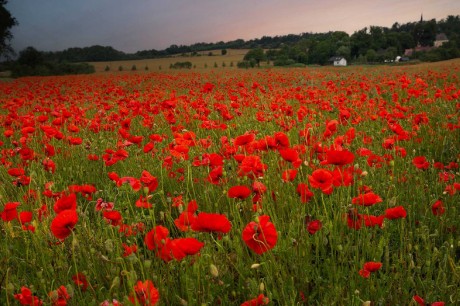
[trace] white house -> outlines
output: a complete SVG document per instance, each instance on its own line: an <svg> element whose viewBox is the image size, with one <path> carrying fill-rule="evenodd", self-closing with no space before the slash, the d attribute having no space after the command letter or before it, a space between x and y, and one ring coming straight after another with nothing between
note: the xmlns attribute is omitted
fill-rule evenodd
<svg viewBox="0 0 460 306"><path fill-rule="evenodd" d="M449 41L447 37L444 33L439 33L441 34L437 34L434 43L434 47L436 47L436 48L441 46L445 43Z"/></svg>
<svg viewBox="0 0 460 306"><path fill-rule="evenodd" d="M336 66L347 66L347 60L343 57L338 56L334 56L329 59L329 62L333 62L333 65Z"/></svg>

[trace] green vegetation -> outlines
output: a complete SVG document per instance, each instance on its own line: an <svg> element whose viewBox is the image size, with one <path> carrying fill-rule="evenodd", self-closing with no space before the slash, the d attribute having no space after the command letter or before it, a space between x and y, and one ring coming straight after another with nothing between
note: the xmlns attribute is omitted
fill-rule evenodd
<svg viewBox="0 0 460 306"><path fill-rule="evenodd" d="M170 69L191 69L192 67L192 63L188 61L184 61L186 62L177 62L173 64L170 65Z"/></svg>
<svg viewBox="0 0 460 306"><path fill-rule="evenodd" d="M94 73L94 67L86 63L76 63L60 62L46 61L43 56L43 54L32 47L29 47L20 52L18 60L16 62L11 64L11 73L12 77L33 76L65 75L74 74L85 74Z"/></svg>

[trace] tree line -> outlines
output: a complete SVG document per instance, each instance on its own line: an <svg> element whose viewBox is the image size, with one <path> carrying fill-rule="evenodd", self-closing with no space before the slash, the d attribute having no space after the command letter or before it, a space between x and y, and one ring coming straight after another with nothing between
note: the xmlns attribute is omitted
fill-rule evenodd
<svg viewBox="0 0 460 306"><path fill-rule="evenodd" d="M331 56L344 56L348 61L365 62L380 62L393 59L398 55L402 56L405 50L414 48L418 46L433 46L437 34L444 33L449 40L436 54L430 54L431 58L440 60L459 56L460 42L460 16L451 15L437 22L435 19L400 24L396 22L391 27L369 26L355 32L351 35L342 31L338 31L323 33L307 33L276 36L266 36L246 41L241 39L225 42L221 41L216 43L196 43L188 46L184 45L173 45L163 50L144 50L128 54L108 46L94 46L82 48L71 48L61 51L44 53L44 59L61 62L66 61L70 62L130 60L167 57L174 55L183 54L199 56L199 52L220 49L266 49L264 60L268 60L280 65L296 63L324 65ZM424 54L413 54L414 58L424 59Z"/></svg>
<svg viewBox="0 0 460 306"><path fill-rule="evenodd" d="M420 21L401 24L396 22L390 27L372 26L356 31L351 35L342 31L333 31L325 33L306 33L275 36L264 36L260 38L248 40L238 39L226 42L206 43L202 42L189 45L173 45L163 50L144 50L133 53L127 53L117 50L110 46L97 46L68 48L62 51L42 52L30 47L20 52L18 60L6 64L14 73L21 74L25 71L38 75L45 75L49 73L64 73L75 71L91 72L90 67L72 66L71 63L129 60L159 58L178 55L199 56L204 52L208 52L208 56L213 55L211 50L220 50L222 55L226 54L227 49L250 49L241 63L236 66L246 68L258 66L265 61L277 66L308 65L314 64L325 65L332 56L341 56L354 63L375 63L391 61L398 56L403 56L406 49L414 49L411 58L426 61L436 61L460 57L460 16L451 15L439 21L433 19L424 21L421 17ZM17 25L16 21L4 8L5 0L0 0L0 14L2 18L1 30L0 55L11 53L11 49L8 43L11 38L10 27ZM441 33L445 34L449 41L440 47L422 52L417 52L417 46L431 47L435 43L436 35ZM39 61L33 63L33 58Z"/></svg>

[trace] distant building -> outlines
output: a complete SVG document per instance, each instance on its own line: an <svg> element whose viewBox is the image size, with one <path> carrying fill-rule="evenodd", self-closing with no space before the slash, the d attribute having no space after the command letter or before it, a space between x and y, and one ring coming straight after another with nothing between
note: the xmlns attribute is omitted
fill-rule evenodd
<svg viewBox="0 0 460 306"><path fill-rule="evenodd" d="M415 51L416 52L425 52L430 51L441 46L445 43L449 41L445 34L443 33L439 33L441 34L437 34L433 46L421 46L419 45L414 48L410 49L405 49L404 55L409 57L413 55Z"/></svg>
<svg viewBox="0 0 460 306"><path fill-rule="evenodd" d="M441 34L437 34L434 43L434 47L436 47L436 48L441 46L445 43L449 41L447 37L444 33L439 33Z"/></svg>
<svg viewBox="0 0 460 306"><path fill-rule="evenodd" d="M338 56L334 56L329 59L329 62L332 62L334 66L347 66L347 60L343 57Z"/></svg>
<svg viewBox="0 0 460 306"><path fill-rule="evenodd" d="M433 46L434 47L429 46L422 46L418 45L418 46L412 49L405 49L404 55L409 57L413 55L414 52L425 52L433 50L433 49L437 47Z"/></svg>

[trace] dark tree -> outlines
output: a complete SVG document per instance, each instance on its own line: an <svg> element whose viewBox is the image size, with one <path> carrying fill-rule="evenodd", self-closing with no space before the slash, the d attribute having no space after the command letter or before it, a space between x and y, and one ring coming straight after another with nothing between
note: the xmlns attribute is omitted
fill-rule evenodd
<svg viewBox="0 0 460 306"><path fill-rule="evenodd" d="M254 60L257 64L257 66L260 66L260 62L266 59L266 57L262 48L256 48L250 50L245 54L244 59L245 61L249 61Z"/></svg>
<svg viewBox="0 0 460 306"><path fill-rule="evenodd" d="M18 60L17 59L18 64L34 68L44 63L43 53L39 51L32 47L27 47L27 48L21 51L20 51L19 55Z"/></svg>
<svg viewBox="0 0 460 306"><path fill-rule="evenodd" d="M12 35L10 29L14 26L18 24L16 20L5 7L8 1L6 0L0 0L0 56L7 56L13 53L13 51L10 45L10 40L12 39Z"/></svg>

